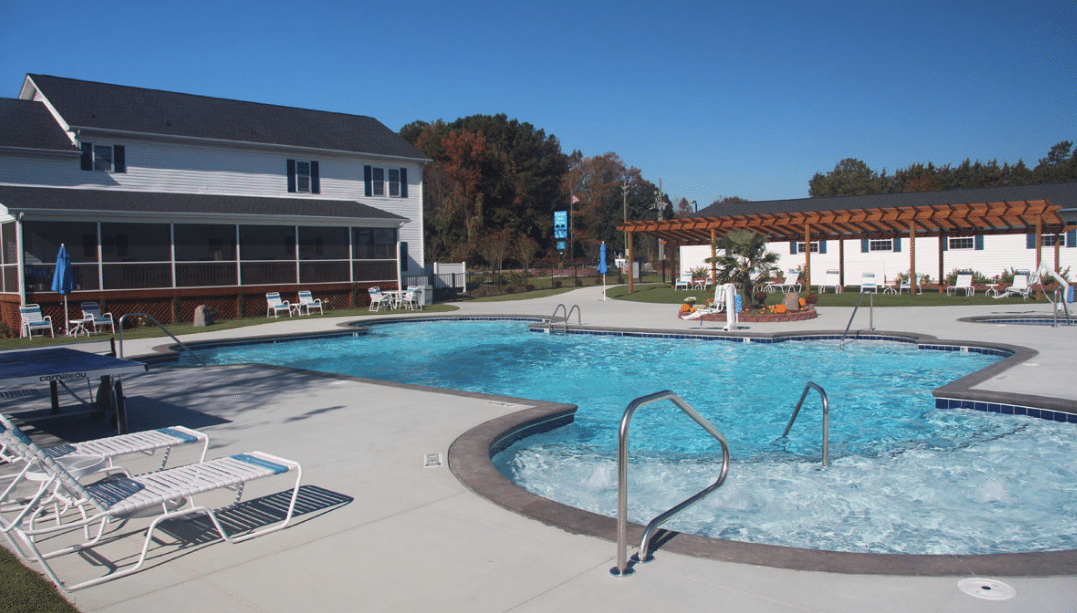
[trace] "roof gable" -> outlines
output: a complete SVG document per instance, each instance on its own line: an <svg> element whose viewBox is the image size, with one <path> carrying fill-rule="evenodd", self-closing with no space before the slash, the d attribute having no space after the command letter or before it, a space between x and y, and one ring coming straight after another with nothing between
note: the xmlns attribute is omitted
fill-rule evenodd
<svg viewBox="0 0 1077 613"><path fill-rule="evenodd" d="M43 151L55 151L74 154L79 151L72 143L62 128L43 103L32 101L0 98L0 147L7 147Z"/></svg>
<svg viewBox="0 0 1077 613"><path fill-rule="evenodd" d="M288 107L78 80L51 76L30 74L27 79L73 129L132 132L141 134L349 152L411 159L426 161L427 157L379 121L370 117Z"/></svg>

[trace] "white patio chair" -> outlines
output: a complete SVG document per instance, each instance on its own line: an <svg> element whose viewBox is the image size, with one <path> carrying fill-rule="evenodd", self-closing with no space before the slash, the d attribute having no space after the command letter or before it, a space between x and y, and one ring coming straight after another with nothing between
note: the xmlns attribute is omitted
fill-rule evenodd
<svg viewBox="0 0 1077 613"><path fill-rule="evenodd" d="M0 520L0 527L9 537L19 554L40 564L46 575L59 586L70 591L116 579L137 572L144 563L155 530L162 521L196 515L206 515L223 539L236 543L285 528L293 516L302 477L301 465L293 461L256 451L163 470L138 476L113 475L96 483L84 485L22 433L0 425L0 439L31 459L48 474L48 481L22 511L11 519ZM279 521L236 536L225 531L215 509L195 504L194 496L226 488L238 491L237 502L244 485L255 480L295 471L296 476L287 510ZM114 522L126 522L143 514L157 515L146 530L140 556L134 564L120 570L111 564L103 565L114 569L109 574L75 584L64 584L47 560L92 547L101 542L107 527ZM37 527L34 522L44 518L53 508L47 504L41 504L48 492L66 496L79 513L67 513L71 520L44 527ZM44 542L70 535L71 530L95 527L97 533L84 542L49 551L41 550Z"/></svg>
<svg viewBox="0 0 1077 613"><path fill-rule="evenodd" d="M1024 298L1029 298L1034 282L1030 271L1026 270L1016 270L1014 274L1012 285L1003 290L996 298L1010 295L1015 295Z"/></svg>
<svg viewBox="0 0 1077 613"><path fill-rule="evenodd" d="M298 291L298 296L299 302L298 307L301 315L305 309L307 315L311 314L311 309L316 307L323 316L324 313L321 299L314 299L310 291L304 291Z"/></svg>
<svg viewBox="0 0 1077 613"><path fill-rule="evenodd" d="M874 272L866 272L862 274L862 278L860 286L860 293L877 293L878 289L878 286Z"/></svg>
<svg viewBox="0 0 1077 613"><path fill-rule="evenodd" d="M825 271L824 280L818 287L819 293L824 293L827 288L831 288L834 289L835 293L840 293L844 290L841 285L840 274L840 270L836 269L830 269Z"/></svg>
<svg viewBox="0 0 1077 613"><path fill-rule="evenodd" d="M401 298L401 305L408 309L416 310L417 309L422 309L417 295L418 290L414 287L408 287L406 291Z"/></svg>
<svg viewBox="0 0 1077 613"><path fill-rule="evenodd" d="M679 278L675 283L675 290L679 289L690 290L692 286L693 280L692 274L690 273L682 273Z"/></svg>
<svg viewBox="0 0 1077 613"><path fill-rule="evenodd" d="M83 315L82 321L88 333L92 327L93 332L96 334L99 328L107 326L112 333L115 333L115 327L112 313L108 312L104 314L101 313L99 304L96 302L89 301L81 303L81 308Z"/></svg>
<svg viewBox="0 0 1077 613"><path fill-rule="evenodd" d="M291 316L292 312L291 304L287 301L282 299L279 292L271 292L266 294L267 304L267 318L271 313L276 318L278 317L279 313L284 312Z"/></svg>
<svg viewBox="0 0 1077 613"><path fill-rule="evenodd" d="M912 295L914 287L910 279L902 279L898 285L897 292L899 294L907 290ZM922 283L923 285L922 275L916 275L915 289L917 294L923 294Z"/></svg>
<svg viewBox="0 0 1077 613"><path fill-rule="evenodd" d="M800 270L791 269L788 272L782 284L783 291L790 292L795 292L799 293L803 287L799 282Z"/></svg>
<svg viewBox="0 0 1077 613"><path fill-rule="evenodd" d="M368 291L370 298L369 311L379 311L383 304L391 308L392 304L391 298L381 292L380 288L375 286L368 289Z"/></svg>
<svg viewBox="0 0 1077 613"><path fill-rule="evenodd" d="M973 274L970 272L961 272L957 274L955 285L946 288L947 295L955 295L959 291L964 291L967 298L975 294L975 290L972 284L973 282Z"/></svg>
<svg viewBox="0 0 1077 613"><path fill-rule="evenodd" d="M21 326L22 336L27 337L32 337L33 331L40 330L43 336L46 329L52 338L54 333L51 316L43 316L39 304L25 304L20 307Z"/></svg>

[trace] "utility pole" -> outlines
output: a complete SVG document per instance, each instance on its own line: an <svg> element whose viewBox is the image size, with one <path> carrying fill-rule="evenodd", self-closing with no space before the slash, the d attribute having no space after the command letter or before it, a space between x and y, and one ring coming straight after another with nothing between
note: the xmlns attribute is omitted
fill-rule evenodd
<svg viewBox="0 0 1077 613"><path fill-rule="evenodd" d="M627 180L623 180L623 184L622 186L623 192L624 214L624 223L627 224ZM628 238L629 234L626 230L625 235L625 239L624 243L625 247L625 256L627 260L628 254ZM631 263L628 264L631 266Z"/></svg>

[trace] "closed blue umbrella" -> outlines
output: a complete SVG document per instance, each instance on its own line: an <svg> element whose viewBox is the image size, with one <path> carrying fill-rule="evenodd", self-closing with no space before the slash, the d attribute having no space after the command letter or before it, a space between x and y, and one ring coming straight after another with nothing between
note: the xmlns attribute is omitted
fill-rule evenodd
<svg viewBox="0 0 1077 613"><path fill-rule="evenodd" d="M606 246L603 240L600 249L600 255L598 267L598 272L603 275L603 300L606 300L606 280L605 276L608 270L606 262L607 255L606 250Z"/></svg>
<svg viewBox="0 0 1077 613"><path fill-rule="evenodd" d="M52 284L52 290L61 294L64 298L65 330L69 331L69 326L67 298L67 294L71 293L75 287L73 275L73 271L69 255L64 244L61 244L57 257Z"/></svg>

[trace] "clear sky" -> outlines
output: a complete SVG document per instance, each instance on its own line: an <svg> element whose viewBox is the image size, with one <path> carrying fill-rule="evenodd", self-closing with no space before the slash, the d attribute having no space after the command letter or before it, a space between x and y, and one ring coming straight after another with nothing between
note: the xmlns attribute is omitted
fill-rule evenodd
<svg viewBox="0 0 1077 613"><path fill-rule="evenodd" d="M577 149L588 156L614 152L673 197L698 201L700 208L725 195L758 200L807 197L810 176L831 170L844 157L858 158L874 169L892 171L913 163L958 164L966 158L1035 165L1057 141L1077 139L1077 0L845 2L562 0L539 2L456 0L367 1L136 1L0 0L0 96L16 97L26 72L371 116L395 130L412 121L503 113L558 137L565 154Z"/></svg>

